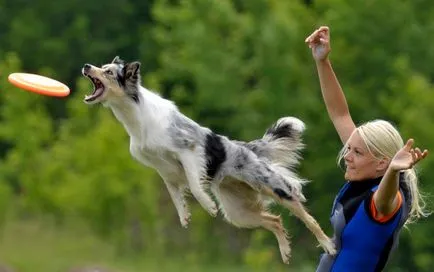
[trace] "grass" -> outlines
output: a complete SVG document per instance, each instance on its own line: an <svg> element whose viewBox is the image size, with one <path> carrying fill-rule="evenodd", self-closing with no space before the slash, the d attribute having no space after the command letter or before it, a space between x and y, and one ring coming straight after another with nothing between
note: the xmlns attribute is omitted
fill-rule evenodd
<svg viewBox="0 0 434 272"><path fill-rule="evenodd" d="M109 263L108 267L117 267L110 261L114 260L114 251L112 246L94 238L88 233L76 229L58 230L48 225L35 220L29 221L18 221L8 222L4 227L0 241L0 261L10 267L19 272L34 271L32 272L67 271L74 266L90 264L104 264Z"/></svg>
<svg viewBox="0 0 434 272"><path fill-rule="evenodd" d="M14 272L69 272L73 268L94 266L104 268L111 272L177 272L181 271L196 272L237 272L258 271L248 267L225 265L212 266L195 263L186 259L161 258L157 260L145 254L142 256L133 258L126 256L117 255L113 244L98 239L82 226L77 226L59 229L44 221L43 220L9 220L0 230L0 272L2 264L12 268ZM268 267L265 271L288 271L278 267L274 268Z"/></svg>

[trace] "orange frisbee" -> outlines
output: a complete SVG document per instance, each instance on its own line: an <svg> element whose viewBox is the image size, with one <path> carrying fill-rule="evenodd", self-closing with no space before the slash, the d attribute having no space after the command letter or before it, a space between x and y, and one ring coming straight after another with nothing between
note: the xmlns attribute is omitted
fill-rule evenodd
<svg viewBox="0 0 434 272"><path fill-rule="evenodd" d="M62 97L69 95L70 91L69 87L62 83L58 81L51 78L39 75L26 73L13 73L8 76L9 82L16 86L25 90L40 94L49 96Z"/></svg>

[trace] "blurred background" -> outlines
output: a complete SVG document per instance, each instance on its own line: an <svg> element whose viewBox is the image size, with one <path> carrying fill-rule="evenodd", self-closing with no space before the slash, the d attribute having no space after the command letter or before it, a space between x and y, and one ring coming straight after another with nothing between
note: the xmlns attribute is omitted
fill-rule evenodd
<svg viewBox="0 0 434 272"><path fill-rule="evenodd" d="M323 105L313 60L304 40L319 25L330 25L333 51L330 56L347 96L353 116L358 123L377 118L390 120L398 126L404 138L414 137L417 144L434 151L434 3L427 0L352 0L149 0L59 1L37 0L0 0L0 271L30 272L60 272L205 271L314 271L321 252L314 238L299 221L277 206L272 209L281 214L292 239L293 254L290 265L282 265L275 236L264 230L238 229L219 218L213 219L192 200L192 221L188 229L181 228L175 209L161 180L154 170L145 168L130 157L128 136L109 110L99 105L88 106L81 101L91 90L91 83L80 75L84 63L100 65L110 62L117 55L128 61L141 60L143 85L174 101L185 114L220 134L246 141L261 137L268 126L282 116L296 116L306 123L304 158L298 170L301 176L313 181L304 188L308 201L307 206L327 233L331 234L329 215L333 199L343 182L343 171L335 164L340 143ZM431 271L434 266L434 217L430 216L402 231L400 245L386 271ZM69 97L59 99L41 96L21 90L8 83L7 76L13 72L29 72L50 76L67 84L73 90ZM429 156L419 167L421 187L430 202L434 187L434 156Z"/></svg>

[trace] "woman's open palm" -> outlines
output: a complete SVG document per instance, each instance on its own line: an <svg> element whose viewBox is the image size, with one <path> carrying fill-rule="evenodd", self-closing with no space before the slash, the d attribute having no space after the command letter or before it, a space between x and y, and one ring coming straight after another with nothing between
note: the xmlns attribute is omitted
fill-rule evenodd
<svg viewBox="0 0 434 272"><path fill-rule="evenodd" d="M428 155L428 151L424 149L423 153L419 148L413 148L414 141L413 139L409 139L403 148L400 149L395 155L392 160L390 164L390 167L394 170L404 170L412 168L413 166Z"/></svg>

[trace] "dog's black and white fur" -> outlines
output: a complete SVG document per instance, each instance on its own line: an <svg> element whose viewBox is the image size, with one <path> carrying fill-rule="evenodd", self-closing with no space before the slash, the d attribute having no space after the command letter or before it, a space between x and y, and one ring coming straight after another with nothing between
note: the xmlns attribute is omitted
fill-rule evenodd
<svg viewBox="0 0 434 272"><path fill-rule="evenodd" d="M333 243L324 233L314 218L306 211L301 202L305 200L302 191L303 180L290 170L299 162L298 151L302 148L301 137L304 130L304 123L298 119L291 117L282 118L269 128L262 139L249 142L234 141L213 132L209 129L201 126L181 113L172 102L141 86L140 62L127 63L117 57L112 62L99 68L85 63L82 71L83 75L91 79L95 87L93 93L85 97L84 101L89 104L100 103L110 108L116 117L124 126L130 137L130 151L133 157L143 164L155 168L164 181L178 213L182 227L186 227L190 220L190 213L185 197L186 189L190 191L204 209L215 217L219 209L206 190L207 184L217 200L226 220L236 226L249 228L262 227L273 232L278 241L282 258L285 263L289 262L290 252L289 241L280 217L272 214L266 209L270 199L284 206L305 223L307 227L315 236L325 251L333 255L335 251Z"/></svg>

